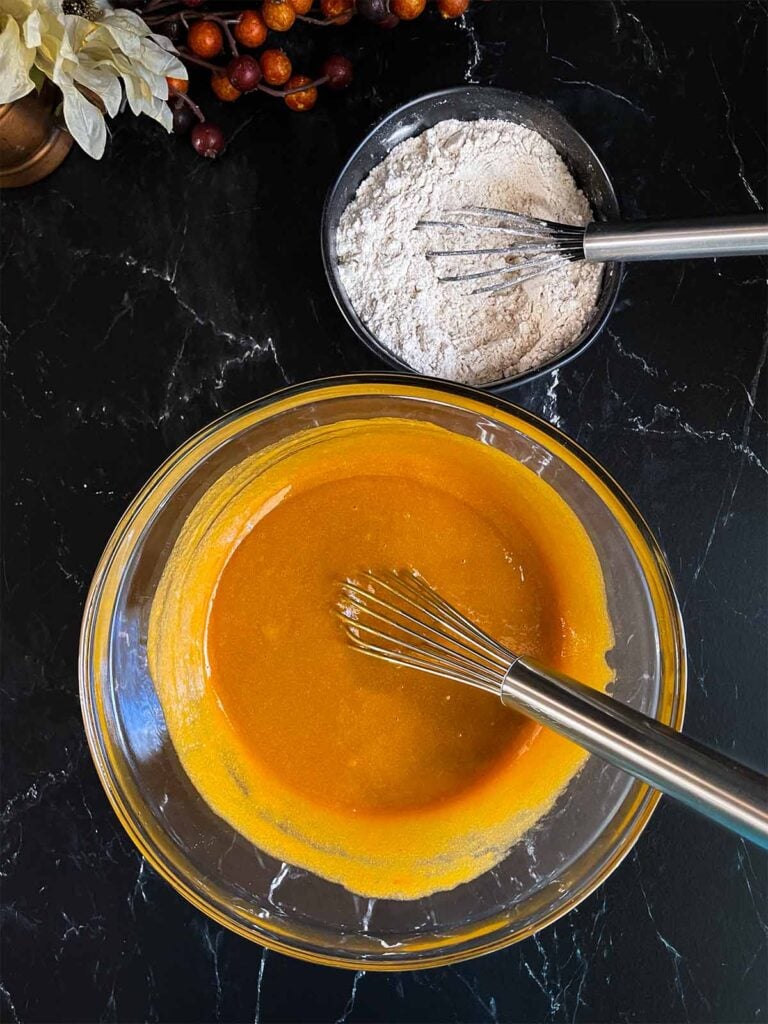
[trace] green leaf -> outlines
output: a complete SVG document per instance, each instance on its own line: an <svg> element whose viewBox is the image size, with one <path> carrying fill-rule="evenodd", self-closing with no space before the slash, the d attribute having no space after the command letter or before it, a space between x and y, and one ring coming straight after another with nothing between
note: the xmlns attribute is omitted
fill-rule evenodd
<svg viewBox="0 0 768 1024"><path fill-rule="evenodd" d="M33 65L29 73L30 77L34 84L36 90L39 94L48 78L45 75L37 66Z"/></svg>

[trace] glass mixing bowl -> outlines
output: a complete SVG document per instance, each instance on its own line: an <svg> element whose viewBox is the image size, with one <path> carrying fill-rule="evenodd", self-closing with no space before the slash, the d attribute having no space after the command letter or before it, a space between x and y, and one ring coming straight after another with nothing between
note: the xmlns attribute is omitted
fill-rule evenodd
<svg viewBox="0 0 768 1024"><path fill-rule="evenodd" d="M187 899L219 923L270 948L317 962L360 969L409 969L446 963L488 952L521 939L566 913L603 881L632 848L659 797L645 785L591 757L546 816L513 847L497 868L456 889L413 901L365 900L303 869L277 862L249 843L209 809L190 782L175 755L147 666L147 624L156 587L182 524L198 500L222 473L254 452L311 427L353 418L402 417L436 424L499 449L528 466L557 490L586 528L600 560L616 641L609 659L615 672L614 696L678 729L682 722L685 687L684 637L680 615L664 559L640 516L610 477L570 439L532 414L468 388L398 375L374 375L331 379L290 388L236 410L197 433L159 468L123 515L101 559L86 604L80 647L80 689L86 732L97 770L118 817L147 861Z"/></svg>
<svg viewBox="0 0 768 1024"><path fill-rule="evenodd" d="M421 96L399 107L377 124L352 153L327 196L321 218L321 247L326 276L335 301L351 329L390 368L406 372L412 369L394 354L364 323L349 300L338 269L336 235L341 216L362 182L396 145L447 119L466 121L489 119L511 121L532 129L549 141L567 165L574 179L589 201L596 221L619 220L619 206L608 173L588 143L553 106L541 100L500 88L463 86ZM567 348L545 364L515 376L476 386L485 392L500 393L568 363L592 344L603 328L615 304L622 276L623 264L612 262L605 264L600 294L591 320Z"/></svg>

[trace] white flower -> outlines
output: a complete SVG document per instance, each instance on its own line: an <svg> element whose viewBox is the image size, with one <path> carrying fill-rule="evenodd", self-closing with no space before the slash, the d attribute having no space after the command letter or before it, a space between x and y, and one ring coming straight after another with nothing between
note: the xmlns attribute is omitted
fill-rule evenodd
<svg viewBox="0 0 768 1024"><path fill-rule="evenodd" d="M167 38L153 33L141 18L132 11L112 8L103 0L0 0L0 103L10 103L34 89L34 69L55 83L62 92L64 121L76 142L95 159L102 157L106 139L106 127L103 113L81 90L88 90L98 98L109 116L117 114L125 97L134 114L146 114L158 121L170 132L173 118L166 102L168 95L166 76L187 79L186 69L174 54L173 46Z"/></svg>

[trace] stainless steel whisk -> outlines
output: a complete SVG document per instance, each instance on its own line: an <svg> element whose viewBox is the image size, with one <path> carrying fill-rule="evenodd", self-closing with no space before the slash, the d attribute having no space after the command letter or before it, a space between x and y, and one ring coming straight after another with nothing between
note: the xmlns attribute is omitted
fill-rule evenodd
<svg viewBox="0 0 768 1024"><path fill-rule="evenodd" d="M472 206L448 212L440 219L418 221L419 228L439 228L469 235L480 230L487 236L506 236L508 244L465 248L428 250L426 255L428 259L500 256L506 261L502 266L447 275L438 279L442 282L466 281L497 277L504 280L474 289L473 294L500 292L560 268L568 261L640 261L768 254L768 221L750 216L662 222L614 223L593 222L585 226L570 226L499 209Z"/></svg>
<svg viewBox="0 0 768 1024"><path fill-rule="evenodd" d="M364 573L359 580L342 583L338 611L350 642L360 651L383 660L463 683L496 695L502 702L560 733L614 765L764 847L768 847L768 777L694 741L600 691L515 654L503 647L444 599L416 572Z"/></svg>

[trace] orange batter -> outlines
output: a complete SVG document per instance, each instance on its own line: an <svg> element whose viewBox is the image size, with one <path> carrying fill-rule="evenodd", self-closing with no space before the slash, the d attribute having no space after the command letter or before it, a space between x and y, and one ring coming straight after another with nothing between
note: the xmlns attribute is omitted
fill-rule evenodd
<svg viewBox="0 0 768 1024"><path fill-rule="evenodd" d="M150 665L174 745L194 784L213 809L262 849L369 897L414 898L472 879L498 862L509 847L545 812L585 758L575 746L506 709L493 697L453 683L375 661L349 647L333 611L340 581L368 569L414 568L445 597L512 649L602 688L611 677L604 658L612 637L598 561L584 529L554 490L525 466L481 443L430 425L394 419L349 422L311 430L244 461L212 486L186 523L163 575L152 610L149 641Z"/></svg>

